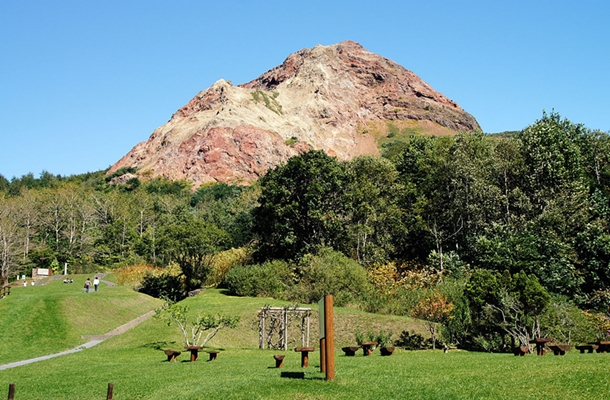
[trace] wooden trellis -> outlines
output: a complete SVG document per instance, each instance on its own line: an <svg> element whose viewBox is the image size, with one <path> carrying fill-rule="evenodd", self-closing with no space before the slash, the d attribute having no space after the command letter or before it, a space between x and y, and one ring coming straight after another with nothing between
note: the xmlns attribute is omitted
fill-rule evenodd
<svg viewBox="0 0 610 400"><path fill-rule="evenodd" d="M258 315L259 319L258 323L259 327L259 348L279 349L288 350L288 328L293 321L300 321L301 341L301 346L305 347L309 347L309 329L311 312L311 308L301 308L297 306L281 307L275 307L265 306L259 311Z"/></svg>

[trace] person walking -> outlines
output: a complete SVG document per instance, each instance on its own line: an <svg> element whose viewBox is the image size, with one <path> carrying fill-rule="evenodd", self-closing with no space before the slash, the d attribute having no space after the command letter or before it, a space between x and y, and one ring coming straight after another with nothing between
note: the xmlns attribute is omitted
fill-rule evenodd
<svg viewBox="0 0 610 400"><path fill-rule="evenodd" d="M94 291L96 292L98 291L98 287L100 282L99 278L96 276L95 275L93 283L94 287Z"/></svg>
<svg viewBox="0 0 610 400"><path fill-rule="evenodd" d="M86 283L85 281L84 287L86 291L87 294L89 291L90 285L91 287L91 282L89 278L87 278Z"/></svg>

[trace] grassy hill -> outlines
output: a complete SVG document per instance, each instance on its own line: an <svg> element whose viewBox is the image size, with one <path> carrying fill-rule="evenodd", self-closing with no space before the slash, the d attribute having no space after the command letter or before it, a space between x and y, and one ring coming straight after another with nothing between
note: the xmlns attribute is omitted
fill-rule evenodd
<svg viewBox="0 0 610 400"><path fill-rule="evenodd" d="M0 345L0 364L46 355L73 348L86 342L81 336L86 335L101 335L134 319L159 306L162 301L135 292L128 287L110 287L102 283L98 292L85 293L83 285L88 275L75 275L73 284L65 284L60 280L52 281L45 285L23 287L19 286L13 288L11 294L0 301L0 323L2 334Z"/></svg>
<svg viewBox="0 0 610 400"><path fill-rule="evenodd" d="M310 367L304 370L299 366L299 354L293 351L257 350L256 312L265 304L276 306L285 304L271 299L229 297L216 290L207 290L198 296L185 300L193 312L204 310L242 316L240 326L234 330L221 331L209 344L223 350L216 361L208 362L204 353L196 363L186 362L188 355L183 353L177 363L168 363L159 348L170 347L181 348L182 340L179 331L155 319L150 319L123 334L84 351L0 372L0 391L7 389L9 383L16 383L16 399L100 399L105 395L108 382L114 382L114 399L287 399L388 399L403 398L426 399L470 398L605 398L610 388L610 376L606 373L610 355L569 352L566 356L516 357L506 354L489 354L454 351L444 354L440 351L407 351L399 349L392 357L380 357L377 351L370 357L363 357L361 350L356 357L345 357L340 351L336 351L336 380L328 383L319 371L319 352L312 353ZM82 294L80 282L64 286L59 282L44 287L16 289L8 298L0 300L3 339L9 336L11 344L2 341L2 364L11 348L20 354L34 352L54 348L49 342L62 342L62 349L72 346L79 334L97 334L106 332L130 319L129 312L137 316L157 305L158 301L124 288L103 288L99 293ZM370 314L336 307L336 347L354 344L353 331L383 328L395 331L420 328L420 323L409 318ZM272 354L286 354L284 369L275 369ZM311 340L317 349L317 321L312 321ZM20 311L8 318L4 312L12 308ZM27 329L31 330L27 340L19 337ZM37 317L46 321L28 326ZM303 371L302 379L288 378ZM62 334L44 332L50 327ZM120 304L139 309L129 311ZM66 313L66 303L71 312ZM14 317L23 322L15 323Z"/></svg>

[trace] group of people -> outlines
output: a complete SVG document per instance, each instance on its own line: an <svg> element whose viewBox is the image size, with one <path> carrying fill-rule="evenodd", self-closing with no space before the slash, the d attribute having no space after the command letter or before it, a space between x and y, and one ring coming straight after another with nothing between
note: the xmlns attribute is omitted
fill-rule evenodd
<svg viewBox="0 0 610 400"><path fill-rule="evenodd" d="M100 281L98 277L96 276L95 276L93 281L94 291L97 292L98 290L99 285ZM91 283L90 278L86 278L88 279L85 282L84 287L86 291L86 293L88 293L91 286Z"/></svg>

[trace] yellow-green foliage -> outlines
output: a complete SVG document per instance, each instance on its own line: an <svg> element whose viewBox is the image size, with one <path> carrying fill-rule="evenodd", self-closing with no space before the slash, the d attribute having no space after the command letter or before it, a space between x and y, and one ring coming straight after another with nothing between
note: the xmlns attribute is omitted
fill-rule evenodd
<svg viewBox="0 0 610 400"><path fill-rule="evenodd" d="M442 277L437 271L427 268L422 268L416 265L404 265L398 266L393 262L381 265L376 265L368 270L369 279L383 294L395 294L397 289L402 287L412 290L432 287L439 283Z"/></svg>
<svg viewBox="0 0 610 400"><path fill-rule="evenodd" d="M237 265L245 265L251 261L252 252L250 248L247 247L237 248L238 249L233 248L217 254L211 264L212 270L205 285L216 286L222 282L231 268Z"/></svg>
<svg viewBox="0 0 610 400"><path fill-rule="evenodd" d="M135 286L139 284L143 279L147 272L152 273L161 269L161 268L150 265L144 264L137 265L132 265L121 268L115 271L116 280L118 285L124 285Z"/></svg>

